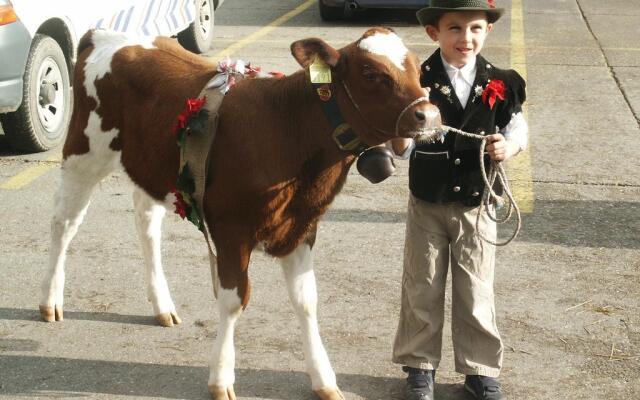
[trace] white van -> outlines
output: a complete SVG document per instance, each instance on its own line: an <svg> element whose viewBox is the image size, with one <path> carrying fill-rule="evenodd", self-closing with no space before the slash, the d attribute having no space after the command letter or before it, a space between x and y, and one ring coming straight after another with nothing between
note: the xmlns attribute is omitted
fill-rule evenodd
<svg viewBox="0 0 640 400"><path fill-rule="evenodd" d="M71 113L71 102L70 79L76 58L77 43L86 31L93 28L107 29L145 36L176 36L184 47L196 53L202 53L209 49L213 39L214 13L224 0L0 0L0 121L9 144L16 149L33 152L51 149L64 139Z"/></svg>

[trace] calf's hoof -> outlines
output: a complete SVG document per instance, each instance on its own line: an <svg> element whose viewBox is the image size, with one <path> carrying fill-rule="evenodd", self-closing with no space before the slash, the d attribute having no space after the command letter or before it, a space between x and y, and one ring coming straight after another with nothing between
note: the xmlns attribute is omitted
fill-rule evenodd
<svg viewBox="0 0 640 400"><path fill-rule="evenodd" d="M155 318L156 320L159 324L160 325L164 327L171 327L175 325L179 324L182 322L181 320L175 311L171 312L169 312L156 315Z"/></svg>
<svg viewBox="0 0 640 400"><path fill-rule="evenodd" d="M53 306L55 307L39 305L41 315L44 321L49 322L59 321L63 321L63 310L61 306Z"/></svg>
<svg viewBox="0 0 640 400"><path fill-rule="evenodd" d="M226 387L222 387L214 385L209 385L209 391L211 395L212 400L236 400L236 396L234 391L233 386Z"/></svg>
<svg viewBox="0 0 640 400"><path fill-rule="evenodd" d="M340 390L336 387L326 387L313 391L321 400L343 400L345 399Z"/></svg>

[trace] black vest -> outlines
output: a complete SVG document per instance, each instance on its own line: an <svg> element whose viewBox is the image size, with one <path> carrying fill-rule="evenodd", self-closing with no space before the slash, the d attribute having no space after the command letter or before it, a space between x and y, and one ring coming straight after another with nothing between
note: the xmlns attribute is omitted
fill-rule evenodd
<svg viewBox="0 0 640 400"><path fill-rule="evenodd" d="M478 54L476 61L476 76L465 109L460 103L444 68L439 49L421 66L421 86L430 88L430 101L439 108L444 125L473 133L486 135L495 133L497 126L500 130L507 125L514 114L521 112L521 106L525 99L525 82L516 71L498 69ZM481 176L479 155L480 141L449 132L443 143L423 144L417 145L410 157L409 181L412 194L425 201L436 203L461 202L469 206L476 206L480 204L484 183ZM483 102L481 93L491 80L502 80L506 88L503 101L497 98L493 108ZM487 171L489 164L489 157L485 154L484 158Z"/></svg>

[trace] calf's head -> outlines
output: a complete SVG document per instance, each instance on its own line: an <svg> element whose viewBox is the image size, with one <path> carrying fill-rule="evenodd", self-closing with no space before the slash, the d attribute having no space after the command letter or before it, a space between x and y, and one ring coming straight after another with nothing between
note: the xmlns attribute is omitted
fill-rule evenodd
<svg viewBox="0 0 640 400"><path fill-rule="evenodd" d="M396 137L414 138L419 135L431 135L441 125L439 110L428 101L428 91L420 86L420 70L417 58L403 43L392 29L379 27L370 29L357 41L337 50L320 39L314 38L294 42L291 46L292 54L303 68L314 68L319 63L329 67L331 72L331 88L338 93L339 108L345 119L354 129L362 142L369 146L376 145Z"/></svg>

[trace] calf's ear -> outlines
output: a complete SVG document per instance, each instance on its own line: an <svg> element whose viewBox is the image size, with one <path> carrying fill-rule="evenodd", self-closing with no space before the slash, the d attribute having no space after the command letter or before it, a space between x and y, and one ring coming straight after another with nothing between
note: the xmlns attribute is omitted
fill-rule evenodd
<svg viewBox="0 0 640 400"><path fill-rule="evenodd" d="M318 57L331 67L335 67L337 65L340 58L340 53L335 49L322 40L317 38L310 38L297 41L291 44L291 52L293 56L303 68L308 67Z"/></svg>

